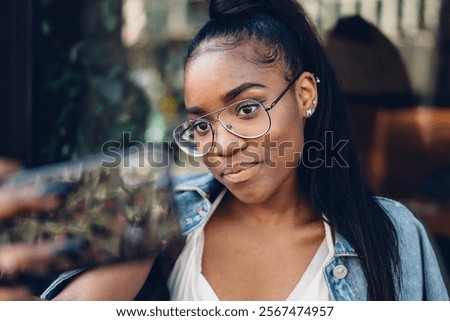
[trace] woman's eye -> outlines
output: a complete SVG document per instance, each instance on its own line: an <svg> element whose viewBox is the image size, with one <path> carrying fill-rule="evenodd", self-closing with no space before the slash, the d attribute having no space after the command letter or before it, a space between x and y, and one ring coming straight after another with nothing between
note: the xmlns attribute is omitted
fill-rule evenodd
<svg viewBox="0 0 450 321"><path fill-rule="evenodd" d="M206 122L198 122L194 124L193 123L193 127L196 132L201 133L206 133L209 129L209 124Z"/></svg>
<svg viewBox="0 0 450 321"><path fill-rule="evenodd" d="M253 105L247 105L243 106L238 109L238 116L244 116L249 115L255 112L260 106L256 104L251 104Z"/></svg>

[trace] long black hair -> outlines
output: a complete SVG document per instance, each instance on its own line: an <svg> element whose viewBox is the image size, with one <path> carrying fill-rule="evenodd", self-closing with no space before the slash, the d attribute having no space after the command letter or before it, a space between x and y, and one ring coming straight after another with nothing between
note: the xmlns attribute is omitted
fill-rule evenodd
<svg viewBox="0 0 450 321"><path fill-rule="evenodd" d="M282 59L288 70L287 78L292 78L304 71L310 71L319 77L318 101L319 105L314 115L306 121L304 132L305 141L318 141L324 146L332 133L334 142L349 141L339 152L346 164L325 164L312 169L303 163L297 168L302 192L309 200L314 210L325 215L331 227L342 236L355 248L362 266L366 280L369 300L396 300L400 269L397 234L391 221L371 192L363 177L357 156L351 143L351 131L343 105L342 93L334 71L327 59L316 32L301 6L294 0L212 0L210 4L210 21L202 28L193 41L188 52L187 62L200 53L202 43L213 40L219 50L232 48L242 43L251 40L268 50L255 50L255 54L261 63L271 63ZM325 152L321 151L315 156L325 159Z"/></svg>

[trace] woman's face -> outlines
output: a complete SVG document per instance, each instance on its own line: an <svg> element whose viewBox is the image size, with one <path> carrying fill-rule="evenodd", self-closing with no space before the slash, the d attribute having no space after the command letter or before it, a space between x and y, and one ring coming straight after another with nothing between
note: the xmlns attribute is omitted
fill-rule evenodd
<svg viewBox="0 0 450 321"><path fill-rule="evenodd" d="M250 204L261 203L268 200L275 193L288 189L297 188L296 167L300 161L303 142L303 132L306 109L311 108L316 95L313 76L305 72L269 113L271 120L271 128L265 135L256 139L244 139L231 134L218 122L214 122L215 144L211 151L203 157L203 162L215 177L242 202ZM250 44L244 44L230 50L212 51L204 50L193 58L187 65L185 75L185 102L190 120L245 99L254 99L261 102L264 106L268 106L281 94L288 84L286 80L286 69L282 61L268 66L257 62L250 55L256 49ZM213 114L210 121L217 120L217 114Z"/></svg>

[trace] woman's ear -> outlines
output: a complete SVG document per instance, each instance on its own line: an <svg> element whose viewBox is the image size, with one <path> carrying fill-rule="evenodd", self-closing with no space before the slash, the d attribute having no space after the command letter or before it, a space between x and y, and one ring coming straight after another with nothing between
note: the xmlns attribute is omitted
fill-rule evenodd
<svg viewBox="0 0 450 321"><path fill-rule="evenodd" d="M309 118L313 115L317 107L318 103L318 96L317 87L318 79L312 73L308 72L303 72L298 79L295 84L295 88L297 103L299 109L299 113L305 118Z"/></svg>

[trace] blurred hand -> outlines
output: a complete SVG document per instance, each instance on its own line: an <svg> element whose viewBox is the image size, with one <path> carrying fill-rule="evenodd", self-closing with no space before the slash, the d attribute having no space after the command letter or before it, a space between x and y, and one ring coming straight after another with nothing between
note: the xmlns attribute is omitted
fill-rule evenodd
<svg viewBox="0 0 450 321"><path fill-rule="evenodd" d="M4 245L0 246L0 283L2 277L24 271L32 267L34 270L45 269L45 266L51 259L55 244L40 244L36 246L28 244L18 244L16 245ZM5 188L0 189L0 220L4 220L20 214L32 211L47 211L56 208L59 203L58 197L54 195L39 197L36 193L35 189L26 189L16 190ZM23 287L0 286L0 300L34 300L39 298L33 297L27 289ZM0 180L21 169L20 164L16 161L0 158Z"/></svg>
<svg viewBox="0 0 450 321"><path fill-rule="evenodd" d="M20 213L32 211L47 211L58 206L59 201L57 197L53 195L42 197L37 196L35 189L20 189L22 190L2 188L4 189L0 189L0 220L4 220ZM0 158L0 180L17 171L21 168L20 164L14 161Z"/></svg>
<svg viewBox="0 0 450 321"><path fill-rule="evenodd" d="M56 271L73 269L73 260L80 259L72 253L87 255L87 251L80 252L78 238L51 236L52 242L43 236L34 244L18 242L0 245L0 300L17 300L26 301L40 299L33 296L29 289L35 284L36 276L47 277ZM141 288L147 278L153 263L152 257L142 260L115 263L98 267L82 273L57 296L54 300L130 300L134 298ZM59 190L43 191L33 186L10 187L6 185L0 188L0 221L13 218L23 213L38 212L50 212L60 205L61 200L56 194L43 196L38 193L58 193L62 195ZM2 159L0 157L0 179L20 169L20 165L16 162ZM10 285L18 282L26 287ZM42 288L38 288L32 291L36 294ZM120 225L118 219L112 223Z"/></svg>
<svg viewBox="0 0 450 321"><path fill-rule="evenodd" d="M0 301L23 301L38 300L38 298L32 296L26 288L18 287L0 287Z"/></svg>

